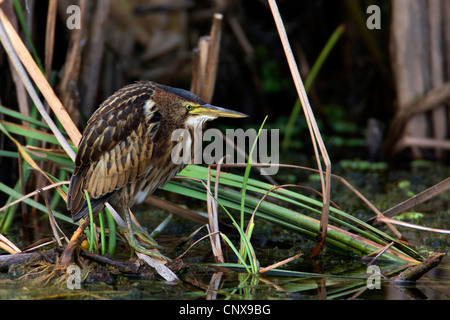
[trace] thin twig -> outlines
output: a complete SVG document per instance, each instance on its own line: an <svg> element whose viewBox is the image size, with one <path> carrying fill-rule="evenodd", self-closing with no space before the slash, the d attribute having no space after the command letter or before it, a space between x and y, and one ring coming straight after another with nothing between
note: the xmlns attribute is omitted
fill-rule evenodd
<svg viewBox="0 0 450 320"><path fill-rule="evenodd" d="M216 234L219 234L220 232L221 231L214 232L210 232L208 225L207 224L202 226L195 231L194 232L195 234L199 231L205 226L206 226L208 230L208 234L207 234L203 236L197 240L186 249L183 253L179 255L176 259L180 259L186 255L190 249L196 245L198 243L203 240ZM223 264L223 261L222 262Z"/></svg>
<svg viewBox="0 0 450 320"><path fill-rule="evenodd" d="M385 246L385 247L380 249L370 255L373 256L375 254L377 255L366 265L369 266L373 264L393 245L394 245L394 242L390 242L390 243Z"/></svg>
<svg viewBox="0 0 450 320"><path fill-rule="evenodd" d="M427 231L432 232L447 234L450 234L450 230L445 229L433 228L418 225L406 222L393 219L386 217L377 217L377 220L382 222L395 224L415 229Z"/></svg>
<svg viewBox="0 0 450 320"><path fill-rule="evenodd" d="M302 255L302 253L299 253L291 257L278 262L269 266L259 269L259 273L264 273L268 271L273 269L290 262L296 259Z"/></svg>
<svg viewBox="0 0 450 320"><path fill-rule="evenodd" d="M36 191L41 194L43 196L44 200L47 210L49 218L49 222L53 233L54 234L54 238L59 246L62 247L62 243L59 236L58 231L62 233L67 243L69 242L69 240L62 231L58 224L57 223L52 210L49 203L47 191L42 190L44 189L40 189Z"/></svg>
<svg viewBox="0 0 450 320"><path fill-rule="evenodd" d="M10 207L25 200L26 199L31 197L39 193L39 190L36 190L32 192L0 208L0 212L5 210ZM69 184L70 181L59 181L61 182L54 183L49 185L42 188L39 189L41 190L48 190L56 187L60 185Z"/></svg>

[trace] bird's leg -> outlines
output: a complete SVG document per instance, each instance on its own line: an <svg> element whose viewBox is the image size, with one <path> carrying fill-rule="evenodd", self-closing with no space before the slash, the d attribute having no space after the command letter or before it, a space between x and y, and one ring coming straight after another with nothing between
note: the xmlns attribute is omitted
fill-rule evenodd
<svg viewBox="0 0 450 320"><path fill-rule="evenodd" d="M127 225L128 237L128 243L134 250L153 257L158 259L169 260L162 255L156 250L157 244L143 228L135 229L132 221L130 211L128 207L125 207L123 211L124 211L125 220ZM136 241L135 234L135 230L138 237L145 242L146 246L140 244ZM151 250L151 248L155 250Z"/></svg>
<svg viewBox="0 0 450 320"><path fill-rule="evenodd" d="M140 239L144 246L148 246L151 248L157 248L158 246L157 242L154 240L148 232L147 229L141 226L133 214L130 209L128 209L131 219L131 223L133 226L133 230L136 236Z"/></svg>

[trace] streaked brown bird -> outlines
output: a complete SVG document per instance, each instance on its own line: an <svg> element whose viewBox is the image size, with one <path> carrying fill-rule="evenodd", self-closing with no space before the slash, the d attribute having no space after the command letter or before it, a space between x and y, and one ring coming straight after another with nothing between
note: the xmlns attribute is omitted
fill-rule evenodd
<svg viewBox="0 0 450 320"><path fill-rule="evenodd" d="M105 202L109 202L125 219L127 225L128 241L131 247L139 252L154 255L154 253L136 242L130 214L130 207L145 200L146 196L152 193L159 187L164 185L186 166L186 163L174 163L171 158L172 150L178 142L172 140L172 133L177 129L187 129L191 132L202 127L205 122L220 117L228 117L239 118L248 116L242 113L210 105L189 91L162 85L148 81L142 81L122 88L105 100L89 119L81 139L75 161L75 167L68 190L67 207L71 214L74 222L87 216L89 211L84 189L88 192L93 214L97 213L103 209ZM146 244L150 247L157 245L150 239Z"/></svg>

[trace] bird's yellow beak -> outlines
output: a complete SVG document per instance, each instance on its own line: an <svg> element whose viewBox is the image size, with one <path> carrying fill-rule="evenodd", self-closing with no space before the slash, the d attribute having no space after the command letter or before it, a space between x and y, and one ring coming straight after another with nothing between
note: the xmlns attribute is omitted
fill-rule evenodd
<svg viewBox="0 0 450 320"><path fill-rule="evenodd" d="M232 110L219 107L208 104L205 104L194 108L193 110L189 111L190 114L195 115L205 116L218 117L241 118L248 117L246 114Z"/></svg>

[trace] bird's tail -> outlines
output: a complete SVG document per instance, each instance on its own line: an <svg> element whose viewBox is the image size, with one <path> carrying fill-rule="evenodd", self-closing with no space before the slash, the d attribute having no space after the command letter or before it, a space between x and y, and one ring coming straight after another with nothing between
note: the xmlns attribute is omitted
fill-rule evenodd
<svg viewBox="0 0 450 320"><path fill-rule="evenodd" d="M70 182L67 195L67 208L72 214L72 220L75 222L89 215L89 208L84 192L80 177L73 175ZM107 194L98 198L90 198L91 209L93 214L96 214L101 211L104 207L104 203L108 201L112 194Z"/></svg>
<svg viewBox="0 0 450 320"><path fill-rule="evenodd" d="M109 196L103 196L103 197L96 199L90 199L91 207L92 212L94 215L101 211L104 207L109 198ZM80 209L72 212L72 220L75 222L89 215L89 207L86 200L84 198L84 202L82 206L80 206Z"/></svg>

